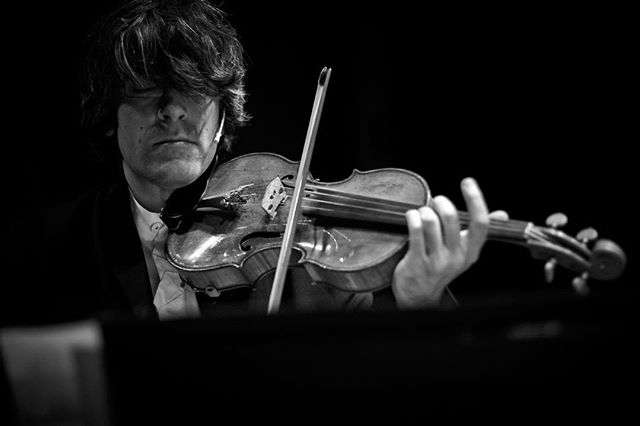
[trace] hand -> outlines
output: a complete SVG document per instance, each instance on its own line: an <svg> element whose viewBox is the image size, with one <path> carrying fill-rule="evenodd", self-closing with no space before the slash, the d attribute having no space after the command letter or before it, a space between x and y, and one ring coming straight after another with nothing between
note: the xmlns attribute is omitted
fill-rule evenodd
<svg viewBox="0 0 640 426"><path fill-rule="evenodd" d="M465 178L460 185L470 217L469 229L461 230L457 210L451 201L443 196L435 196L431 206L426 206L406 212L409 234L409 245L407 253L395 268L392 284L392 290L399 308L418 308L438 305L448 284L477 261L488 234L490 218L507 220L508 216L503 210L489 213L482 193L474 178Z"/></svg>

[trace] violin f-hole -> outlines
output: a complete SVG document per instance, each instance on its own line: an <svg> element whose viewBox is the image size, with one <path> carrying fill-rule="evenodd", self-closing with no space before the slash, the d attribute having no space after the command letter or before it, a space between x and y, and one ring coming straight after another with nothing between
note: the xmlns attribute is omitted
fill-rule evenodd
<svg viewBox="0 0 640 426"><path fill-rule="evenodd" d="M241 240L240 245L241 249L246 252L250 252L254 247L258 247L264 245L265 241L264 240L273 240L275 245L281 241L283 233L279 232L255 232L247 235ZM253 244L250 242L253 240L262 240L259 244L257 241Z"/></svg>

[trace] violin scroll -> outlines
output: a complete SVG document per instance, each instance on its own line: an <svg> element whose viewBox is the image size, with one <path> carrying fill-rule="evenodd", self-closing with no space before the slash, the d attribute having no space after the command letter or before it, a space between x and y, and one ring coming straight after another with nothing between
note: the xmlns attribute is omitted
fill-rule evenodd
<svg viewBox="0 0 640 426"><path fill-rule="evenodd" d="M626 265L626 255L619 245L608 239L598 239L598 232L592 228L586 228L579 232L574 239L559 229L567 223L567 217L561 213L556 213L548 217L546 223L548 227L538 227L530 224L526 232L526 244L530 249L534 258L546 260L544 268L545 280L551 283L554 278L556 265L559 265L578 274L572 282L574 287L579 294L585 294L589 291L585 284L589 278L597 280L613 280L622 275Z"/></svg>
<svg viewBox="0 0 640 426"><path fill-rule="evenodd" d="M591 267L588 273L594 278L600 280L612 280L621 276L626 266L626 255L619 245L610 240L602 239L595 242L592 250L591 261Z"/></svg>

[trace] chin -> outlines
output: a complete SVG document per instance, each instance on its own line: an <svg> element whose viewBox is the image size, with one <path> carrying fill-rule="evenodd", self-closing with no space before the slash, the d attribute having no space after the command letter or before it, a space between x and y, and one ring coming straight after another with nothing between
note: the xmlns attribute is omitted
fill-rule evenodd
<svg viewBox="0 0 640 426"><path fill-rule="evenodd" d="M197 179L206 169L204 165L198 162L178 160L172 162L161 169L157 175L156 182L161 186L172 189L176 189L188 185Z"/></svg>

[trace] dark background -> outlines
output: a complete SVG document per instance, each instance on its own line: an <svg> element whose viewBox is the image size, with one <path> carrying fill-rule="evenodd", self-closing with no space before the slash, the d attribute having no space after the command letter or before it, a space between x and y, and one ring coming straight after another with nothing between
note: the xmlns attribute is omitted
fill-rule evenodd
<svg viewBox="0 0 640 426"><path fill-rule="evenodd" d="M235 154L269 150L293 159L300 159L320 69L325 66L333 68L311 167L312 175L326 182L347 178L353 169L365 170L397 166L417 172L427 180L434 195L447 194L460 209L464 208L458 182L465 176L474 176L481 184L490 208L507 210L513 218L532 221L542 226L548 214L562 210L570 219L565 231L571 235L591 225L604 237L617 241L626 251L630 261L625 275L605 288L628 288L634 283L635 187L633 144L639 140L631 105L636 106L635 64L637 43L632 42L631 10L602 5L567 7L528 5L503 7L417 6L406 0L369 8L345 7L346 2L228 2L223 5L244 42L248 61L248 110L254 117L251 126L241 130ZM9 214L19 214L20 208L69 199L87 189L97 178L97 168L80 134L76 75L82 41L88 26L114 2L54 3L16 5L4 13L6 21L17 23L5 37L5 113L4 130ZM454 290L483 294L495 289L514 291L543 288L541 262L531 260L526 249L489 242L481 261L453 285ZM556 288L569 288L570 277L561 276Z"/></svg>
<svg viewBox="0 0 640 426"><path fill-rule="evenodd" d="M310 171L324 182L346 179L353 169L403 167L423 175L434 194L447 194L460 208L464 208L458 185L469 174L479 180L491 209L506 209L512 217L543 224L548 214L562 210L569 218L567 233L572 234L589 225L625 248L629 261L625 275L613 282L592 284L593 291L606 293L604 311L583 322L590 310L563 305L554 310L547 297L533 298L533 313L516 305L512 319L568 318L568 339L536 339L519 346L491 336L493 315L501 318L502 297L524 299L541 290L565 294L571 292L569 274L561 274L553 286L544 285L542 263L531 259L524 248L488 242L480 262L451 285L460 300L492 299L480 315L453 319L470 341L459 351L445 345L430 358L415 348L430 342L434 348L442 341L425 339L414 317L390 330L387 341L371 323L363 328L372 332L372 361L392 359L395 370L372 377L398 378L397 371L415 374L417 364L436 374L450 374L450 365L465 366L458 374L493 378L496 370L527 382L537 375L544 385L567 365L575 366L566 373L570 393L553 382L525 401L526 414L549 404L561 405L578 390L572 411L590 413L599 407L613 407L607 415L621 412L618 396L637 358L628 345L636 328L628 328L636 299L636 157L632 152L637 140L637 43L631 34L638 24L632 20L631 6L600 4L568 6L529 4L498 6L426 5L404 0L359 9L334 0L298 3L229 1L223 5L242 36L248 59L248 108L254 118L251 126L242 130L236 152L271 151L299 160L307 130L318 74L325 65L333 70ZM39 2L3 5L3 127L4 213L12 216L27 208L72 198L96 183L98 170L79 131L77 76L81 43L90 24L114 2ZM343 348L337 335L353 340L341 323L331 330L322 322L321 333L336 329L336 334L300 333L320 349L295 359L323 375ZM165 334L137 364L126 352L120 367L133 368L131 377L155 377L157 361L198 358L167 351ZM122 399L155 393L155 382L138 380L134 383L149 385L143 392L126 380ZM215 323L213 339L192 339L191 343L211 344L226 336L236 340L235 329ZM485 402L493 409L500 401L483 383L469 400ZM396 332L415 330L418 344L395 351L399 342L415 342ZM460 394L455 377L444 396ZM113 334L126 342L119 349L130 347L127 333ZM310 324L295 320L283 325L306 327ZM190 393L166 394L171 397L192 397ZM602 406L601 395L616 403ZM145 329L140 336L157 338ZM405 400L394 415L406 410ZM165 376L160 386L171 387ZM162 368L177 374L186 370ZM518 400L520 387L510 397ZM267 340L266 348L278 349ZM386 319L398 322L405 316ZM442 326L441 316L433 323Z"/></svg>

